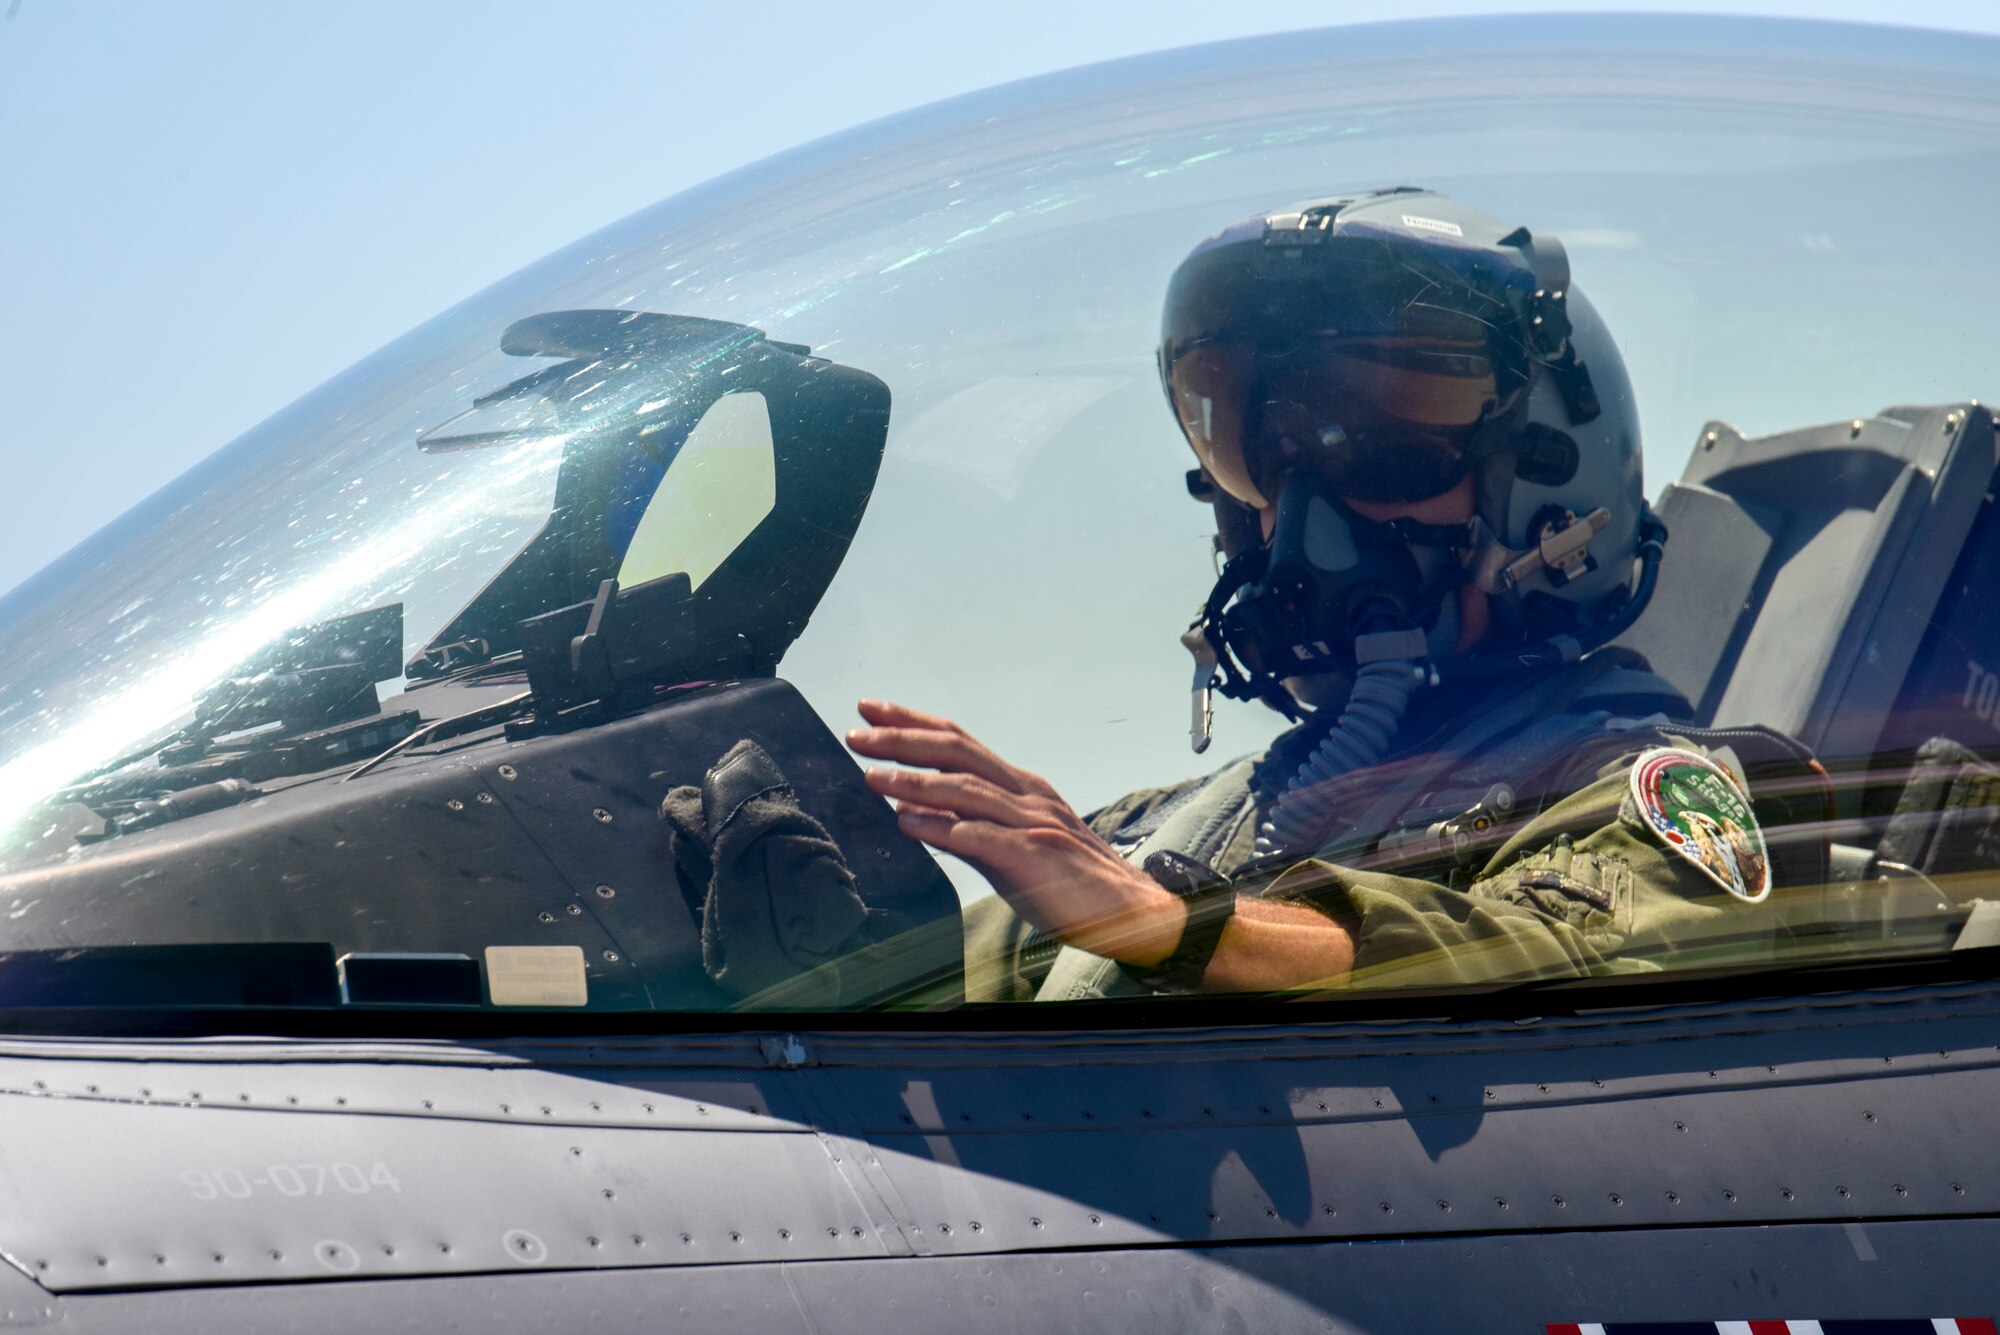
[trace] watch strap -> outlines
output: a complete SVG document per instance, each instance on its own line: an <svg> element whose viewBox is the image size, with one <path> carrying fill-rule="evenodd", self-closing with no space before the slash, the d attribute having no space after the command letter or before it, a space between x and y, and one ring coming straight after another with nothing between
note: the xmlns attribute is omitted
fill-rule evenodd
<svg viewBox="0 0 2000 1335"><path fill-rule="evenodd" d="M1206 864L1169 849L1151 853L1140 866L1147 875L1182 901L1188 916L1179 942L1169 955L1151 966L1120 965L1125 974L1154 991L1193 991L1210 964L1221 935L1235 911L1236 891L1231 880Z"/></svg>

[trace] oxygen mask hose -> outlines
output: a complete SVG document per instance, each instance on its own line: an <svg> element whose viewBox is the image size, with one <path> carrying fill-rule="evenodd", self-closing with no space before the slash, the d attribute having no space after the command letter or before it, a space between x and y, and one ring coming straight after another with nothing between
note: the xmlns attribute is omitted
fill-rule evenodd
<svg viewBox="0 0 2000 1335"><path fill-rule="evenodd" d="M1413 659L1371 662L1359 668L1349 698L1328 730L1291 777L1258 830L1256 856L1313 847L1331 825L1336 797L1326 789L1330 780L1384 761L1413 695L1427 678Z"/></svg>

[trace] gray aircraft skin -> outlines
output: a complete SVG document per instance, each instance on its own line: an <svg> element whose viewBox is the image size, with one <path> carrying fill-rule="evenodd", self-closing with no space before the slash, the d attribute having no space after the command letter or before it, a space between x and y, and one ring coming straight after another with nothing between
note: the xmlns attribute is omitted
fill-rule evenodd
<svg viewBox="0 0 2000 1335"><path fill-rule="evenodd" d="M2000 551L1991 381L2000 137L1993 40L1808 23L1547 17L1347 29L1148 56L963 98L807 146L625 219L437 318L231 445L0 602L0 1010L0 1325L92 1331L446 1329L781 1331L1994 1331L2000 1312L2000 912L1988 898L2000 746ZM1825 883L1792 889L1793 954L1501 987L966 1006L959 910L979 887L905 837L836 737L857 694L894 694L953 713L1084 801L1184 774L1185 657L1174 637L1213 573L1150 360L1161 285L1179 254L1216 227L1285 199L1414 179L1560 234L1632 362L1670 544L1651 605L1624 636L1720 730L1763 724L1806 744L1825 768L1768 836L1819 850ZM744 982L738 910L679 881L660 803L753 740L852 867L866 943ZM727 485L655 524L682 450ZM753 396L761 464L699 443ZM735 490L762 496L735 531L686 543ZM1240 749L1274 730L1246 707L1217 726ZM758 913L778 916L792 883L771 872Z"/></svg>

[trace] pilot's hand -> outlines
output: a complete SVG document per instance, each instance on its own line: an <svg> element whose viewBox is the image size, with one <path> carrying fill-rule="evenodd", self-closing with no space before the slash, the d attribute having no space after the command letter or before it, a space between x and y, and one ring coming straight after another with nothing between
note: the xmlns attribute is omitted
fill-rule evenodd
<svg viewBox="0 0 2000 1335"><path fill-rule="evenodd" d="M1022 917L1055 938L1106 957L1145 967L1161 961L1177 947L1188 913L1177 898L1128 862L1084 822L1045 779L1005 762L953 722L882 701L862 700L858 711L871 726L848 732L848 745L861 756L924 769L869 768L866 778L871 789L896 803L903 832L975 866Z"/></svg>
<svg viewBox="0 0 2000 1335"><path fill-rule="evenodd" d="M877 767L866 774L870 788L896 802L903 832L975 865L1017 912L1051 936L1094 953L1143 967L1157 964L1176 949L1187 921L1186 906L1096 836L1045 779L1006 763L951 721L881 701L863 700L858 708L871 727L850 730L847 743L861 756L934 771ZM1354 965L1355 943L1346 927L1302 904L1245 895L1226 925L1199 987L1208 991L1269 991L1322 985L1343 979Z"/></svg>

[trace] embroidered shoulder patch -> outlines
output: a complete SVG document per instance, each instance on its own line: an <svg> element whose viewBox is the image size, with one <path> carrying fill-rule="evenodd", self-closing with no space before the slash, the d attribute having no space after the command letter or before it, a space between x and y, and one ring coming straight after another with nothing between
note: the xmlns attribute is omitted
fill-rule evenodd
<svg viewBox="0 0 2000 1335"><path fill-rule="evenodd" d="M1641 824L1665 846L1686 859L1733 896L1751 903L1762 902L1770 892L1769 858L1764 837L1745 792L1730 773L1700 754L1679 748L1653 748L1640 755L1630 771L1629 788Z"/></svg>

